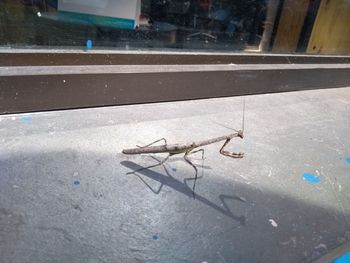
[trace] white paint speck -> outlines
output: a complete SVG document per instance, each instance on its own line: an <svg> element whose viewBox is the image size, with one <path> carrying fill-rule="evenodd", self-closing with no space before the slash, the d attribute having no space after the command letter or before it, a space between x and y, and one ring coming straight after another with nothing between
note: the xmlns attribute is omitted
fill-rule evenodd
<svg viewBox="0 0 350 263"><path fill-rule="evenodd" d="M297 241L296 237L292 236L291 238L290 236L290 239L286 241L279 242L280 245L285 246L289 245L293 245L293 247L295 247L297 242Z"/></svg>
<svg viewBox="0 0 350 263"><path fill-rule="evenodd" d="M66 83L66 80L63 80L63 83Z"/></svg>
<svg viewBox="0 0 350 263"><path fill-rule="evenodd" d="M74 172L73 174L73 178L74 177L78 176L79 173L78 172Z"/></svg>
<svg viewBox="0 0 350 263"><path fill-rule="evenodd" d="M269 221L273 227L278 227L278 225L276 221L272 219L269 219Z"/></svg>
<svg viewBox="0 0 350 263"><path fill-rule="evenodd" d="M327 251L328 249L326 245L322 243L318 245L314 248L317 250L322 250Z"/></svg>
<svg viewBox="0 0 350 263"><path fill-rule="evenodd" d="M243 202L246 202L248 200L246 198L242 197L238 197L239 200Z"/></svg>
<svg viewBox="0 0 350 263"><path fill-rule="evenodd" d="M249 180L249 178L247 178L247 177L240 174L237 175L246 180Z"/></svg>
<svg viewBox="0 0 350 263"><path fill-rule="evenodd" d="M37 12L37 16L40 17L41 17L41 13L39 12Z"/></svg>
<svg viewBox="0 0 350 263"><path fill-rule="evenodd" d="M268 175L268 177L271 177L272 173L272 168L270 168Z"/></svg>
<svg viewBox="0 0 350 263"><path fill-rule="evenodd" d="M11 120L16 120L16 117L11 117Z"/></svg>
<svg viewBox="0 0 350 263"><path fill-rule="evenodd" d="M347 240L343 237L338 237L337 240L338 243L342 244L346 243Z"/></svg>

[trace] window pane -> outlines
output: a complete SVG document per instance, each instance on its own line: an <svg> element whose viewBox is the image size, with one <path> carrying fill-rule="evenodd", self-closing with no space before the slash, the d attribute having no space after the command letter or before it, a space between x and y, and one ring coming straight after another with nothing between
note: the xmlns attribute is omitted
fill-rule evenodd
<svg viewBox="0 0 350 263"><path fill-rule="evenodd" d="M350 54L350 0L198 0L33 0L0 0L0 46L22 48L77 48L111 50L174 50L256 52L293 53L326 54Z"/></svg>

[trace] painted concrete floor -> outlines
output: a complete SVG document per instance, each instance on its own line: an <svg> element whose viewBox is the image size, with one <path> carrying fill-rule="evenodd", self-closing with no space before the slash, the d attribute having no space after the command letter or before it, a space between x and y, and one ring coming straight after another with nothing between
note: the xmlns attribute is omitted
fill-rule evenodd
<svg viewBox="0 0 350 263"><path fill-rule="evenodd" d="M246 153L244 159L232 159L218 154L221 143L205 146L205 161L195 154L191 158L197 165L200 177L196 186L196 200L192 198L192 179L195 170L179 155L173 156L162 166L127 175L130 171L156 163L150 155L126 156L121 153L122 149L149 143L165 136L170 144L205 139L230 133L230 128L241 129L243 97L102 108L0 116L0 248L1 262L254 262L310 262L350 239L350 88L333 89L246 96L245 139L236 139L229 144L229 149ZM165 155L155 154L159 159Z"/></svg>

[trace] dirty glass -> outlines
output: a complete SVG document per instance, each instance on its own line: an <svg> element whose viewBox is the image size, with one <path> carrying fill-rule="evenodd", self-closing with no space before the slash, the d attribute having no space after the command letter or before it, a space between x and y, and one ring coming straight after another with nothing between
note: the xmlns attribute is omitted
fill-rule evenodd
<svg viewBox="0 0 350 263"><path fill-rule="evenodd" d="M350 54L350 0L204 0L46 0L0 0L0 46L7 48L77 48L111 50L198 50L223 51L325 54Z"/></svg>

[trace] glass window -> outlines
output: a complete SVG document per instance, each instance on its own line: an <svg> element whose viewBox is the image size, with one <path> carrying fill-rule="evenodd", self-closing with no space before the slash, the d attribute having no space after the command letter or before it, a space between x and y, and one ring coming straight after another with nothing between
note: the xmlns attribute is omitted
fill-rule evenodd
<svg viewBox="0 0 350 263"><path fill-rule="evenodd" d="M0 0L0 47L38 48L67 48L137 50L198 50L252 52L338 54L350 54L350 1L345 0L200 0L35 0Z"/></svg>

